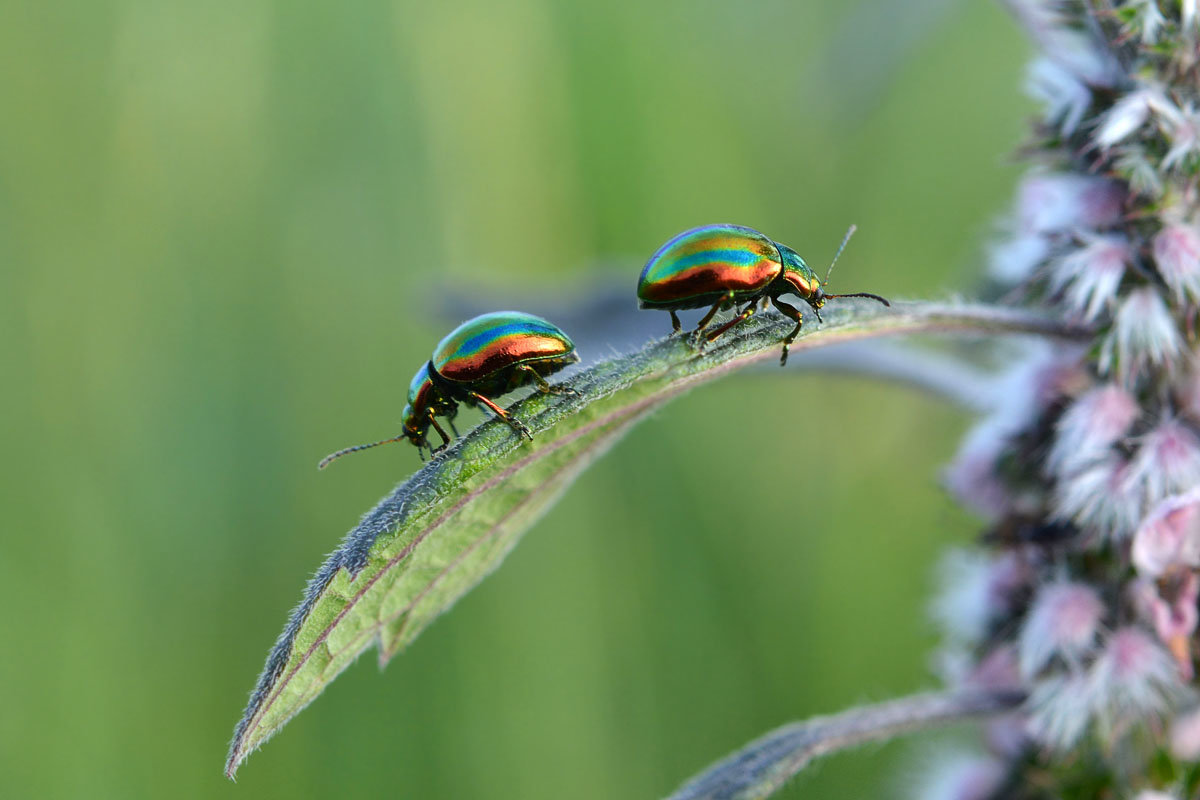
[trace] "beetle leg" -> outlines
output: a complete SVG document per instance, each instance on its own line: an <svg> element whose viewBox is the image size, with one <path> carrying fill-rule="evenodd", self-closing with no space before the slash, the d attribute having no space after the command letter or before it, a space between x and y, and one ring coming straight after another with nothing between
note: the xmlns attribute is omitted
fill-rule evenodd
<svg viewBox="0 0 1200 800"><path fill-rule="evenodd" d="M677 334L681 332L682 328L682 325L674 310L668 309L672 321L673 329L673 334Z"/></svg>
<svg viewBox="0 0 1200 800"><path fill-rule="evenodd" d="M437 422L432 409L429 413L428 418L431 425L438 433L442 439L442 444L436 448L430 447L431 452L431 456L442 451L450 444L451 440L447 435L443 428Z"/></svg>
<svg viewBox="0 0 1200 800"><path fill-rule="evenodd" d="M724 333L747 319L755 313L757 301L752 301L741 313L705 337L707 342L712 342Z"/></svg>
<svg viewBox="0 0 1200 800"><path fill-rule="evenodd" d="M718 310L724 307L728 307L733 301L734 293L730 290L726 295L719 299L710 309L699 322L696 329L692 333L693 340L699 340L701 333L709 323Z"/></svg>
<svg viewBox="0 0 1200 800"><path fill-rule="evenodd" d="M467 394L474 400L484 405L490 410L500 419L510 426L514 432L521 436L526 436L531 442L533 438L530 431L526 425L520 421L512 417L509 413L481 394L470 390Z"/></svg>
<svg viewBox="0 0 1200 800"><path fill-rule="evenodd" d="M723 297L722 299L715 303L699 322L696 329L692 333L693 337L698 337L725 301Z"/></svg>
<svg viewBox="0 0 1200 800"><path fill-rule="evenodd" d="M771 299L776 308L789 318L795 321L795 326L791 332L783 339L783 345L780 363L781 366L785 365L787 361L790 344L794 341L801 329L803 320L801 313L798 309L776 298Z"/></svg>
<svg viewBox="0 0 1200 800"><path fill-rule="evenodd" d="M550 385L541 374L531 366L527 364L522 364L517 367L519 372L523 372L531 376L538 389L543 393L561 395L579 395L579 392L573 388L562 385Z"/></svg>

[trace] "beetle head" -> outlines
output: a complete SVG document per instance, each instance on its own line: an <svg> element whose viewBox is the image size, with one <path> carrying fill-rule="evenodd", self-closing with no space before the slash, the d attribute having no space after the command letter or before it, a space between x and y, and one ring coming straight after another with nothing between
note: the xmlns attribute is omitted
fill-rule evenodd
<svg viewBox="0 0 1200 800"><path fill-rule="evenodd" d="M430 426L427 412L419 414L414 409L412 404L406 404L402 412L403 437L408 439L411 443L420 449L426 442L426 435Z"/></svg>

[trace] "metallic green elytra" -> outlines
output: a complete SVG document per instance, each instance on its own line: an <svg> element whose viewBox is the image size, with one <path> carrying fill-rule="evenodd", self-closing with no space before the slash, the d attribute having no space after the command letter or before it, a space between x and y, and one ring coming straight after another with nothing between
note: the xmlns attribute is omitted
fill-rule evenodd
<svg viewBox="0 0 1200 800"><path fill-rule="evenodd" d="M795 327L783 340L782 364L786 363L789 347L801 330L802 318L798 309L780 300L779 295L793 294L806 301L820 320L820 311L828 298L865 297L890 305L886 299L871 293L826 294L823 287L828 284L828 273L823 283L797 252L751 228L729 224L711 224L688 230L670 239L651 257L641 272L638 285L639 306L643 308L666 310L670 313L674 331L678 332L683 328L675 312L686 309L709 307L692 335L698 339L717 311L746 303L746 307L731 320L705 336L705 341L710 342L752 315L761 299L764 308L768 300L780 311L795 322ZM856 228L852 225L830 265L830 271Z"/></svg>
<svg viewBox="0 0 1200 800"><path fill-rule="evenodd" d="M484 407L507 424L519 435L532 439L530 429L491 399L532 383L543 393L576 394L574 389L548 384L544 377L580 360L574 343L560 328L539 317L521 312L505 311L480 315L459 325L438 344L431 359L418 369L411 382L402 416L403 432L398 436L377 442L346 448L329 455L318 464L320 469L341 455L407 438L422 455L427 447L432 455L444 449L452 441L435 418L442 415L452 428L459 403ZM435 449L426 437L430 427L437 431L443 442Z"/></svg>

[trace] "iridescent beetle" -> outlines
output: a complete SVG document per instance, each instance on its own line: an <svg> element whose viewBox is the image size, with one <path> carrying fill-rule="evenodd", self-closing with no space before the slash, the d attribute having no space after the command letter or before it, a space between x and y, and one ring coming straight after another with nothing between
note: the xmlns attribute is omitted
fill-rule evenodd
<svg viewBox="0 0 1200 800"><path fill-rule="evenodd" d="M459 403L484 406L521 436L533 439L528 427L490 399L532 383L542 392L556 394L577 394L572 388L550 385L543 377L579 360L573 341L558 327L539 317L519 312L504 311L480 315L459 325L439 343L430 360L418 370L412 379L402 417L403 432L398 436L377 442L349 447L326 456L317 466L322 469L333 460L349 453L405 439L413 443L421 454L426 447L432 455L447 447L451 440L435 417L444 416L457 436L453 423ZM431 425L441 437L443 443L435 449L428 441L427 434Z"/></svg>
<svg viewBox="0 0 1200 800"><path fill-rule="evenodd" d="M765 310L768 299L780 311L795 322L795 327L782 341L781 365L786 364L789 347L801 330L802 317L798 309L780 300L779 295L792 293L809 303L820 323L820 311L827 299L843 297L867 297L891 306L885 298L869 293L827 294L823 289L830 275L822 282L795 251L750 228L731 224L713 224L691 229L672 238L651 257L640 275L637 292L640 308L668 310L675 333L683 329L675 311L710 306L692 336L699 337L718 310L727 309L744 302L747 306L732 319L705 336L705 341L710 342L751 316L760 300ZM855 229L851 225L829 268L830 272Z"/></svg>

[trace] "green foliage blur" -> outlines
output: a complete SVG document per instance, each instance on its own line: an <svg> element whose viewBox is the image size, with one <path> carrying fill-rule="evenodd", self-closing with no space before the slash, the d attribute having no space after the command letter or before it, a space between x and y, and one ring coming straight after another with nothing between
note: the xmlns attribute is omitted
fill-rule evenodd
<svg viewBox="0 0 1200 800"><path fill-rule="evenodd" d="M429 3L92 0L14 1L0 24L0 307L3 551L0 555L0 772L7 798L167 797L652 798L776 724L930 686L927 602L937 552L977 530L936 484L967 419L944 403L888 384L794 372L742 374L674 402L587 473L498 570L381 674L366 657L245 765L235 786L221 776L228 739L265 656L305 580L361 513L420 464L411 447L388 447L315 471L326 451L395 432L409 376L454 321L439 313L439 293L455 286L472 303L535 286L543 297L607 277L632 287L643 260L674 232L705 222L752 224L824 265L850 221L861 228L834 276L840 288L932 299L974 288L993 217L1009 204L1026 105L1019 92L1026 47L1011 21L993 3L891 0L726 3L520 0ZM922 749L912 741L834 758L788 788L786 797L888 796L902 792Z"/></svg>

